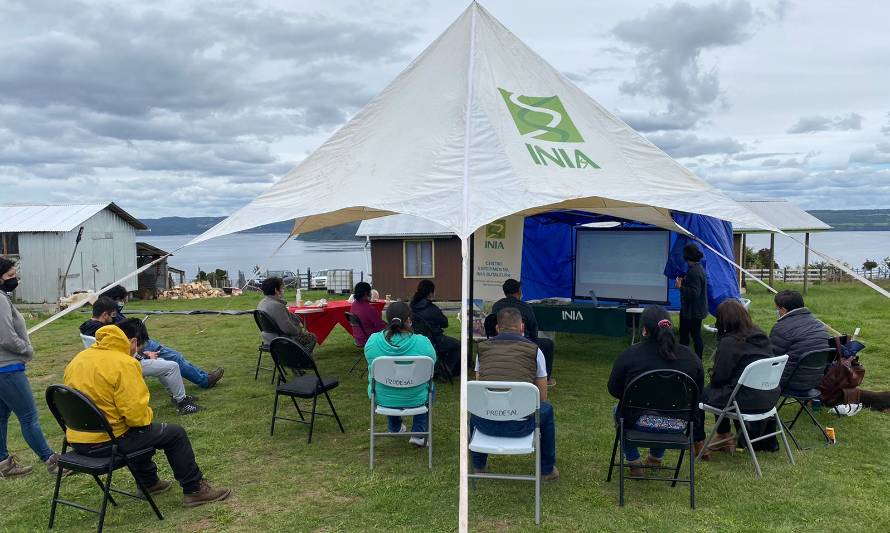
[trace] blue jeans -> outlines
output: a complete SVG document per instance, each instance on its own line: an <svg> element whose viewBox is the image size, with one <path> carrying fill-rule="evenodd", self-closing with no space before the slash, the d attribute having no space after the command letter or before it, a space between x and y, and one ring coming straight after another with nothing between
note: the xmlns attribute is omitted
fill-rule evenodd
<svg viewBox="0 0 890 533"><path fill-rule="evenodd" d="M159 342L153 339L149 339L145 344L143 348L143 352L158 352L160 358L175 362L179 365L182 378L186 379L202 388L208 388L208 374L203 370L195 366L191 363L180 353L166 346L161 345Z"/></svg>
<svg viewBox="0 0 890 533"><path fill-rule="evenodd" d="M552 406L549 402L542 401L540 407L541 471L544 476L552 473L556 460L555 418ZM520 437L528 435L534 431L534 418L520 421L494 421L481 418L472 415L470 420L471 430L478 430L487 435L502 437ZM473 466L477 470L485 469L488 454L471 452Z"/></svg>
<svg viewBox="0 0 890 533"><path fill-rule="evenodd" d="M429 414L427 413L412 416L412 425L411 432L423 432L427 431ZM402 422L402 417L396 416L387 416L388 426L388 431L392 433L396 433L400 431ZM435 386L433 386L431 402L435 402L436 392Z"/></svg>
<svg viewBox="0 0 890 533"><path fill-rule="evenodd" d="M636 447L628 445L622 445L626 461L635 461L640 459L641 455ZM653 457L659 459L663 458L665 453L665 449L653 448L649 448L649 454ZM615 418L615 423L618 424L618 417L620 416L617 405L613 409L613 414ZM628 430L633 428L624 428Z"/></svg>
<svg viewBox="0 0 890 533"><path fill-rule="evenodd" d="M39 423L39 417L33 397L32 391L24 371L0 373L0 462L8 457L7 442L7 430L10 413L14 413L18 419L23 437L30 447L44 463L53 453L46 440Z"/></svg>

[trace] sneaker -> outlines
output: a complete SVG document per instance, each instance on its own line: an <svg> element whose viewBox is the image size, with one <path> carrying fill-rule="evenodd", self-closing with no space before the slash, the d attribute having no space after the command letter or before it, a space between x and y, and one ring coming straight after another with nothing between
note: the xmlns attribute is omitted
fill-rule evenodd
<svg viewBox="0 0 890 533"><path fill-rule="evenodd" d="M173 483L168 480L158 480L155 484L147 489L148 493L153 496L161 494L168 491L172 487ZM144 497L144 495L141 489L136 491L137 496Z"/></svg>
<svg viewBox="0 0 890 533"><path fill-rule="evenodd" d="M645 461L645 465L647 466L654 467L659 467L663 465L663 459L654 457L655 456L648 455Z"/></svg>
<svg viewBox="0 0 890 533"><path fill-rule="evenodd" d="M550 377L549 379L548 377L548 388L552 388L556 386L556 381L554 378Z"/></svg>
<svg viewBox="0 0 890 533"><path fill-rule="evenodd" d="M403 423L400 428L398 432L398 433L402 433L407 432L407 428L405 424Z"/></svg>
<svg viewBox="0 0 890 533"><path fill-rule="evenodd" d="M422 448L427 446L426 438L424 437L411 437L409 440L409 444L413 445L417 447Z"/></svg>
<svg viewBox="0 0 890 533"><path fill-rule="evenodd" d="M31 473L34 467L29 466L23 466L16 463L16 457L10 454L6 459L0 462L0 479L8 477L11 477L27 475Z"/></svg>
<svg viewBox="0 0 890 533"><path fill-rule="evenodd" d="M199 396L187 395L179 402L178 402L174 399L171 396L171 404L175 407L177 407L180 402L188 400L191 403L197 403L198 397Z"/></svg>
<svg viewBox="0 0 890 533"><path fill-rule="evenodd" d="M630 461L626 463L629 469L629 475L633 477L637 477L644 476L644 471L643 466L642 459L637 459L633 461Z"/></svg>
<svg viewBox="0 0 890 533"><path fill-rule="evenodd" d="M207 388L212 388L222 379L224 372L224 368L220 367L213 371L208 374L208 384Z"/></svg>
<svg viewBox="0 0 890 533"><path fill-rule="evenodd" d="M231 489L226 488L218 489L213 489L207 481L202 479L200 483L200 488L198 492L183 495L183 506L187 508L192 508L209 503L227 499L231 494Z"/></svg>
<svg viewBox="0 0 890 533"><path fill-rule="evenodd" d="M180 415L187 415L194 414L203 409L195 403L188 396L185 398L176 405L177 413Z"/></svg>
<svg viewBox="0 0 890 533"><path fill-rule="evenodd" d="M46 467L49 474L54 476L57 475L60 468L59 465L60 454L54 452L45 462ZM70 470L63 470L63 476L68 476L74 472Z"/></svg>
<svg viewBox="0 0 890 533"><path fill-rule="evenodd" d="M542 480L545 482L552 482L558 480L560 476L560 473L555 465L552 470L549 474L542 475Z"/></svg>

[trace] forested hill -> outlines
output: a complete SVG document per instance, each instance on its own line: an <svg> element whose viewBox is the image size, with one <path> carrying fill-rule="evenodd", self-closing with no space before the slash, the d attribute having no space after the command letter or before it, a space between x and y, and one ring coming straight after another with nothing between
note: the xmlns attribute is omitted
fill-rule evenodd
<svg viewBox="0 0 890 533"><path fill-rule="evenodd" d="M156 219L141 219L150 229L150 231L143 231L138 234L148 234L160 236L175 235L198 235L209 229L225 218L223 217L165 217ZM302 235L297 238L308 241L341 240L354 240L359 223L353 222ZM292 220L258 227L244 232L246 233L289 233L293 227Z"/></svg>
<svg viewBox="0 0 890 533"><path fill-rule="evenodd" d="M890 209L867 209L865 210L811 210L809 213L830 225L837 231L890 231Z"/></svg>

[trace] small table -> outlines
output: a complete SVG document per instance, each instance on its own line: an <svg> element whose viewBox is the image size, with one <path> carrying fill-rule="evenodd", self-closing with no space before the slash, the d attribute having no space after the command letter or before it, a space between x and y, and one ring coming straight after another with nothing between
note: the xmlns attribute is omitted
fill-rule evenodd
<svg viewBox="0 0 890 533"><path fill-rule="evenodd" d="M338 323L352 336L352 330L345 313L350 311L351 303L346 300L333 300L323 307L307 306L288 306L288 311L301 317L306 326L307 330L316 335L319 344L323 343ZM386 302L382 300L369 302L374 308L382 312Z"/></svg>
<svg viewBox="0 0 890 533"><path fill-rule="evenodd" d="M626 308L626 313L631 315L632 321L632 333L631 346L635 343L636 334L638 326L640 322L640 317L644 310L644 307L633 307L629 308Z"/></svg>

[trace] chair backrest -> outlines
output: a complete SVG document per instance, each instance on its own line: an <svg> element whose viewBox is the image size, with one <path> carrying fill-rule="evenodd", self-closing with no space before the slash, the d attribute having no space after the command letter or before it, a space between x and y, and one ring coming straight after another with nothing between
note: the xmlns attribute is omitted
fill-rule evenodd
<svg viewBox="0 0 890 533"><path fill-rule="evenodd" d="M699 389L694 380L688 375L678 370L670 369L659 369L645 372L637 376L629 382L625 388L620 405L620 411L627 427L632 426L640 416L647 414L680 419L691 422L698 405Z"/></svg>
<svg viewBox="0 0 890 533"><path fill-rule="evenodd" d="M283 337L278 337L270 342L270 352L274 362L279 372L279 382L286 379L287 373L285 369L289 368L298 371L312 370L320 378L316 365L312 357L300 344L289 338Z"/></svg>
<svg viewBox="0 0 890 533"><path fill-rule="evenodd" d="M784 370L785 365L788 359L787 355L780 356L762 359L751 363L744 368L737 385L759 390L771 390L778 387Z"/></svg>
<svg viewBox="0 0 890 533"><path fill-rule="evenodd" d="M88 335L80 334L80 338L84 346L84 348L90 348L96 342L96 338Z"/></svg>
<svg viewBox="0 0 890 533"><path fill-rule="evenodd" d="M50 385L46 391L46 401L51 412L63 431L69 428L77 431L95 433L107 433L111 441L116 441L111 428L105 416L89 397L74 389L63 385Z"/></svg>
<svg viewBox="0 0 890 533"><path fill-rule="evenodd" d="M484 328L486 337L490 338L497 335L497 328L496 330L497 322L497 314L491 313L485 317L484 322Z"/></svg>
<svg viewBox="0 0 890 533"><path fill-rule="evenodd" d="M540 408L540 393L537 387L530 383L520 382L472 381L467 384L467 402L469 412L481 418L497 421L521 420L534 413Z"/></svg>
<svg viewBox="0 0 890 533"><path fill-rule="evenodd" d="M284 334L278 326L274 319L265 312L260 310L255 310L254 315L255 321L260 331L264 333L268 333L278 335L280 336Z"/></svg>
<svg viewBox="0 0 890 533"><path fill-rule="evenodd" d="M371 365L372 387L377 383L396 388L407 388L425 384L431 384L434 371L434 361L430 357L422 356L382 356L373 360Z"/></svg>
<svg viewBox="0 0 890 533"><path fill-rule="evenodd" d="M748 310L751 304L751 300L746 298L740 298L739 300L740 302L746 310Z"/></svg>
<svg viewBox="0 0 890 533"><path fill-rule="evenodd" d="M821 381L824 376L826 368L833 360L836 354L836 349L828 349L811 351L803 354L794 368L791 373L785 388L800 391L807 391L816 387Z"/></svg>
<svg viewBox="0 0 890 533"><path fill-rule="evenodd" d="M353 331L353 337L355 337L355 333L358 329L364 334L367 339L368 336L366 332L360 319L354 314L350 312L344 312L344 314Z"/></svg>

